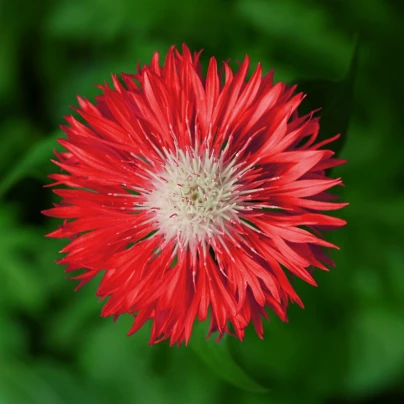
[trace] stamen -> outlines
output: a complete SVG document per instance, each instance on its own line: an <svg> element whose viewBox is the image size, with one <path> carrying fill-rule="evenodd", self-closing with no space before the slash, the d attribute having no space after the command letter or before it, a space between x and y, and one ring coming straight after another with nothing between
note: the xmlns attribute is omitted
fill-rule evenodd
<svg viewBox="0 0 404 404"><path fill-rule="evenodd" d="M260 191L261 189L245 189L242 179L243 175L251 168L251 164L246 167L244 163L237 163L237 156L229 160L224 157L225 153L221 153L219 158L215 157L209 149L201 150L199 155L194 149L179 150L174 154L163 148L165 156L163 170L158 173L152 173L148 170L154 190L146 198L144 207L154 208L153 214L166 240L176 239L178 248L182 251L189 247L195 255L202 244L202 257L205 261L207 244L214 245L217 239L226 251L226 239L230 239L233 243L238 244L234 237L229 237L233 223L240 223L240 213L246 210L247 198L242 195Z"/></svg>

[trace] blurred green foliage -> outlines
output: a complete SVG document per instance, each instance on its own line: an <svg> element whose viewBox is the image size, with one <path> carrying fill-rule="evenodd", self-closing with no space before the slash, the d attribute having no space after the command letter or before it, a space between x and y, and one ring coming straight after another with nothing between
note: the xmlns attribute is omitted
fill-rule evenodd
<svg viewBox="0 0 404 404"><path fill-rule="evenodd" d="M202 2L179 0L62 0L58 1L0 0L0 404L183 403L299 404L312 403L404 403L403 377L404 371L404 191L402 101L402 24L404 13L402 3L384 0L304 0L206 0ZM63 270L54 263L65 241L44 239L44 235L57 224L38 213L52 204L51 190L41 187L47 182L46 175L55 170L49 162L61 122L78 94L91 99L99 92L93 85L110 79L110 72L134 72L137 62L148 63L156 49L164 54L170 45L186 42L194 51L204 47L203 63L213 54L220 60L232 59L232 67L248 53L254 64L261 61L266 72L274 66L277 80L318 84L308 98L313 108L322 107L321 83L343 79L349 69L355 32L360 35L359 59L352 93L354 102L344 109L351 113L349 127L334 111L335 133L343 132L343 146L340 156L350 161L332 174L343 177L346 186L340 194L351 205L340 214L348 220L348 226L330 237L342 249L334 254L337 267L329 273L317 272L318 289L297 280L295 284L307 308L290 307L290 321L286 325L274 318L265 325L265 341L260 341L250 329L243 344L230 338L218 344L202 341L201 330L197 327L191 347L170 348L165 343L148 348L148 327L128 339L125 335L132 320L124 317L116 323L99 317L100 307L95 298L96 281L74 294L72 282L65 281Z"/></svg>

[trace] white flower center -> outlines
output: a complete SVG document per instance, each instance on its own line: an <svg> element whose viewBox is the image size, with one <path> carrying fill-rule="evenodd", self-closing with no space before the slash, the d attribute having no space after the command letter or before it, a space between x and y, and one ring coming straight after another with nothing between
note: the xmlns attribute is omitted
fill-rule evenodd
<svg viewBox="0 0 404 404"><path fill-rule="evenodd" d="M207 149L201 156L191 151L186 153L180 150L174 155L167 152L163 171L157 176L153 176L153 191L148 195L147 204L154 212L161 232L165 234L166 240L176 238L180 248L188 246L194 251L198 243L218 239L223 245L222 234L228 234L226 227L231 221L239 221L238 211L244 209L244 202L237 182L246 168L240 171L240 164L235 165L235 159L225 167L223 160L223 153L220 158L212 157Z"/></svg>

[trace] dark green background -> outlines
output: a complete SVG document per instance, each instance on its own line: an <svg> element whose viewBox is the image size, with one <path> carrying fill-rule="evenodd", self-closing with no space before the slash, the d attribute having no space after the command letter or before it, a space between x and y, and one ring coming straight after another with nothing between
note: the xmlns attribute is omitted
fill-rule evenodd
<svg viewBox="0 0 404 404"><path fill-rule="evenodd" d="M85 0L46 1L0 0L0 404L209 403L277 404L332 403L404 403L403 379L404 367L404 253L403 248L404 216L404 153L402 64L403 9L399 1L373 0L338 1L334 0L234 0L176 1ZM185 42L194 50L205 49L202 58L204 65L212 54L220 61L231 58L234 69L247 52L255 65L260 60L266 72L274 66L277 80L340 79L346 75L353 49L354 32L360 35L359 57L349 129L342 134L346 140L340 156L350 161L332 174L343 177L346 186L340 194L351 205L337 214L348 220L348 226L329 237L342 248L333 255L338 267L329 273L317 272L318 289L297 280L295 284L307 308L290 307L290 323L283 324L275 318L265 325L265 341L260 341L250 329L243 343L230 339L221 344L204 343L198 330L190 347L148 346L148 327L128 339L125 334L132 319L123 317L117 323L98 317L101 307L94 295L97 280L75 294L73 281L67 282L62 268L53 263L64 243L42 237L58 223L42 217L39 211L52 205L51 190L41 188L54 168L49 162L60 124L79 94L91 99L99 91L92 85L110 79L110 73L134 72L138 60L147 64L156 49L164 54L170 45ZM343 129L345 114L335 121L335 134ZM259 394L253 381L272 390ZM317 94L308 99L319 108Z"/></svg>

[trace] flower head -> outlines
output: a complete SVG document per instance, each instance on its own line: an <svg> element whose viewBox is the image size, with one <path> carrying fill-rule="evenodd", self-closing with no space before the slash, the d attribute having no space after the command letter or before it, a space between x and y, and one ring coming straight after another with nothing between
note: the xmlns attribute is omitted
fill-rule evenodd
<svg viewBox="0 0 404 404"><path fill-rule="evenodd" d="M247 56L234 76L228 64L224 63L224 84L220 79L215 58L210 59L206 78L202 75L199 60L200 53L192 55L185 45L182 54L172 46L161 68L157 52L149 66L139 67L137 74L122 74L122 81L113 75L114 88L104 85L95 105L79 97L78 112L87 124L81 123L72 116L66 117L69 126L63 127L68 139L58 139L67 151L58 154L55 162L66 173L50 175L57 185L64 185L68 188L53 190L63 201L44 214L64 219L63 225L48 236L72 240L62 251L65 255L59 262L66 265L66 272L84 271L73 278L81 281L78 288L102 271L103 277L96 295L108 299L102 310L102 316L132 314L135 322L129 333L134 333L149 320L153 321L150 343L170 338L170 344L188 342L196 318L201 321L210 316L210 332L229 333L243 339L245 327L252 322L259 336L263 337L262 317L268 318L268 308L285 321L288 301L303 305L287 277L293 273L312 285L316 284L311 274L313 268L326 269L334 264L325 253L336 246L324 240L321 232L345 225L343 220L319 212L343 208L327 190L342 183L340 179L327 178L325 170L344 163L322 147L338 137L316 143L320 122L310 114L299 118L297 110L304 96L283 83L273 84L273 72L263 76L260 64L247 81L249 60Z"/></svg>

